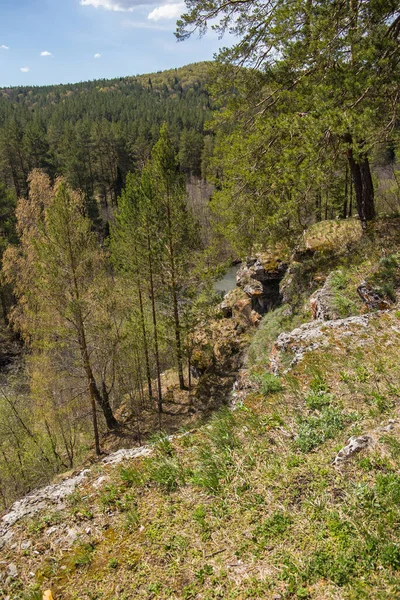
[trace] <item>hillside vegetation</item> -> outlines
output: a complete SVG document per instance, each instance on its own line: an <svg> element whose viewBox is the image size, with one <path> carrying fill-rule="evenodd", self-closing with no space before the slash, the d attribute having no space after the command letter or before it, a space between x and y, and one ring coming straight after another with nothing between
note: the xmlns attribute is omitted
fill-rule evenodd
<svg viewBox="0 0 400 600"><path fill-rule="evenodd" d="M41 168L51 175L64 175L72 186L80 189L85 195L87 205L94 211L98 199L104 205L115 203L124 185L127 173L142 166L158 138L160 126L165 121L169 125L175 148L182 153L181 168L189 173L200 175L205 123L210 117L212 106L209 94L206 90L208 63L199 63L182 68L148 75L53 86L0 89L0 174L2 181L15 190L16 196L26 195L28 190L27 176L33 168Z"/></svg>
<svg viewBox="0 0 400 600"><path fill-rule="evenodd" d="M218 411L209 422L171 440L164 433L154 438L152 455L125 462L122 466L95 465L59 510L48 504L39 514L15 523L12 538L3 551L5 570L2 594L21 599L41 598L41 590L51 589L55 599L172 598L314 598L393 598L400 592L398 532L399 508L399 385L400 311L397 303L389 310L360 314L361 301L354 298L354 286L366 279L390 286L395 299L400 289L399 224L397 219L378 223L362 241L348 246L323 226L304 241L310 252L290 263L288 273L297 273L286 286L287 303L266 315L249 348L246 368L242 371L231 407ZM309 294L332 271L339 273L334 284L333 308L342 314L337 320L310 322ZM17 575L7 578L7 566L17 565ZM271 364L278 365L272 375Z"/></svg>

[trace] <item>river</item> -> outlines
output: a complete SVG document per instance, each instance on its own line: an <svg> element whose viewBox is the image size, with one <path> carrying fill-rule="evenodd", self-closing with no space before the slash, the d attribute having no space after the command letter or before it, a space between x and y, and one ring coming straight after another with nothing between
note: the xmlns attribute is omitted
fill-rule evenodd
<svg viewBox="0 0 400 600"><path fill-rule="evenodd" d="M219 280L215 282L214 286L214 290L218 292L222 292L225 294L227 293L236 287L236 276L240 265L235 265L230 267L223 277Z"/></svg>

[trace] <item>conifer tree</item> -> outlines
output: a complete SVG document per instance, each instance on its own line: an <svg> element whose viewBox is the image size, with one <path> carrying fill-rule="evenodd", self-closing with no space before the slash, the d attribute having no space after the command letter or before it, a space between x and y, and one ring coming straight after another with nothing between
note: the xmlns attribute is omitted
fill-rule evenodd
<svg viewBox="0 0 400 600"><path fill-rule="evenodd" d="M364 224L375 217L374 190L370 166L371 151L377 143L386 143L396 123L399 92L399 56L400 14L397 0L352 0L348 2L301 0L294 2L275 0L264 2L257 0L215 0L209 1L186 0L187 12L178 22L177 38L186 40L196 30L204 34L210 22L221 35L228 30L238 38L237 43L220 53L220 62L250 68L249 73L254 82L257 74L263 75L258 85L249 90L254 100L247 105L247 118L243 120L243 134L260 131L264 122L272 134L266 138L262 152L267 153L281 137L276 112L281 113L294 122L297 128L296 134L313 141L313 152L317 160L320 148L331 146L333 158L345 155L351 172L359 217ZM219 69L224 91L231 90L233 70L227 70L228 77L224 79L224 69ZM275 168L290 171L294 166L283 153ZM235 93L238 105L237 116L242 112L240 91Z"/></svg>
<svg viewBox="0 0 400 600"><path fill-rule="evenodd" d="M190 267L194 252L199 242L196 223L188 207L185 180L179 172L177 158L168 132L168 128L166 124L161 127L159 140L153 149L150 162L148 168L152 184L148 188L148 200L157 206L157 215L158 227L155 232L158 239L160 251L160 263L164 270L167 291L169 295L172 307L172 316L174 331L176 356L180 387L184 390L182 329L180 311L180 303L185 301L185 284L188 280Z"/></svg>
<svg viewBox="0 0 400 600"><path fill-rule="evenodd" d="M4 256L4 271L7 279L13 286L18 302L12 318L25 339L38 354L53 352L54 360L62 360L66 351L70 361L78 366L86 380L91 406L96 452L100 452L96 405L102 410L108 428L115 428L118 424L111 408L104 380L100 383L98 346L95 342L96 330L96 313L100 313L105 293L110 294L109 282L105 280L104 256L91 229L91 222L84 215L83 199L80 195L71 191L62 179L52 188L49 177L35 170L30 177L30 191L28 200L20 199L17 209L17 229L20 240L20 248L8 248Z"/></svg>

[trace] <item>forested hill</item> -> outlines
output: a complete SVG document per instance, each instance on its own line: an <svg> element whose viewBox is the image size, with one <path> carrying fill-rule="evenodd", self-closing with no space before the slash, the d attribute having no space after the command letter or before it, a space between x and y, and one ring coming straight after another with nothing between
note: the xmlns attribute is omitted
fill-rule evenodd
<svg viewBox="0 0 400 600"><path fill-rule="evenodd" d="M182 68L146 75L55 86L3 88L0 92L0 178L19 196L26 194L28 173L35 168L42 168L51 176L64 175L72 186L83 190L88 200L95 197L106 202L115 202L125 180L126 173L143 164L147 159L151 149L158 137L161 123L167 121L175 147L180 153L181 168L192 174L200 174L202 153L204 144L204 124L209 119L212 108L206 86L209 63L196 63Z"/></svg>

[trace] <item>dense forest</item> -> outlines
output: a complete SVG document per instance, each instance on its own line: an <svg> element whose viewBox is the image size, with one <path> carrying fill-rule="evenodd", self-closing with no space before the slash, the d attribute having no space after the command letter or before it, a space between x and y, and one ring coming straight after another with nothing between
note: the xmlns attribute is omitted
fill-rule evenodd
<svg viewBox="0 0 400 600"><path fill-rule="evenodd" d="M168 123L175 148L181 152L181 169L189 173L200 175L204 127L211 114L212 102L206 89L207 63L202 63L179 69L146 76L97 81L78 84L28 88L13 88L0 90L0 172L2 181L12 189L18 197L26 196L28 191L27 175L34 168L41 168L51 176L64 175L71 186L83 190L88 206L98 200L104 205L115 203L124 184L127 173L143 165L148 158L152 147L158 138L160 126L164 121Z"/></svg>

